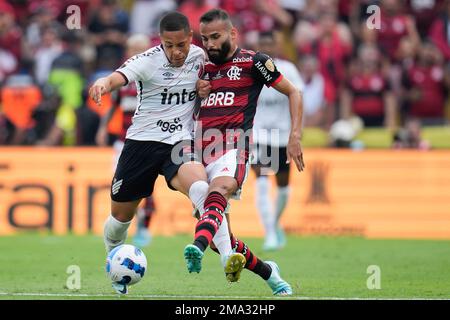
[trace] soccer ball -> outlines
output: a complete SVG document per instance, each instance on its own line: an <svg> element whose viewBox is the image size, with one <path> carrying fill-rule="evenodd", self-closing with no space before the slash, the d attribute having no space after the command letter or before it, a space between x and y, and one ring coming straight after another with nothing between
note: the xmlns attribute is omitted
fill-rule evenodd
<svg viewBox="0 0 450 320"><path fill-rule="evenodd" d="M127 285L132 285L140 281L143 277L147 268L147 260L145 255L142 250L132 245L124 244L113 249L107 257L106 266L106 272L111 281Z"/></svg>

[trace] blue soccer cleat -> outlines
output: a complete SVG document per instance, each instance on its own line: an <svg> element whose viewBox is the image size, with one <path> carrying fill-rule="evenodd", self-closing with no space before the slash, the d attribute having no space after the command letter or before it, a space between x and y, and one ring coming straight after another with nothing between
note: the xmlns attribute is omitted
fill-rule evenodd
<svg viewBox="0 0 450 320"><path fill-rule="evenodd" d="M286 236L284 231L280 225L278 225L276 231L277 238L278 242L278 246L280 249L286 246L287 240L286 241Z"/></svg>
<svg viewBox="0 0 450 320"><path fill-rule="evenodd" d="M123 295L128 294L128 286L124 284L122 284L118 282L113 282L112 284L112 288L117 292L115 293L121 294Z"/></svg>
<svg viewBox="0 0 450 320"><path fill-rule="evenodd" d="M280 271L278 266L275 262L269 261L265 261L265 263L269 264L272 270L271 274L268 280L266 280L267 283L270 287L272 289L273 295L280 296L287 296L292 295L292 289L290 285L280 277Z"/></svg>
<svg viewBox="0 0 450 320"><path fill-rule="evenodd" d="M195 272L199 273L201 271L202 265L201 267L201 263L203 256L203 252L196 246L192 244L190 244L185 247L184 251L184 255L189 273Z"/></svg>
<svg viewBox="0 0 450 320"><path fill-rule="evenodd" d="M133 242L135 246L142 248L148 246L151 242L152 238L150 233L147 228L143 227L139 227L134 237L133 238Z"/></svg>

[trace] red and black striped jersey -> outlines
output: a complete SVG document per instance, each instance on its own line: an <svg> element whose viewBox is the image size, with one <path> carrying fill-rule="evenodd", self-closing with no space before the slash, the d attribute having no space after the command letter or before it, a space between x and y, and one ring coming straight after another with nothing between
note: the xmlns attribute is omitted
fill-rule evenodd
<svg viewBox="0 0 450 320"><path fill-rule="evenodd" d="M258 97L264 85L269 86L275 86L282 78L273 61L269 56L260 52L256 53L252 51L238 48L232 57L220 66L210 62L205 63L205 71L202 78L211 82L211 90L209 96L202 101L197 120L201 127L202 139L203 141L202 146L204 148L212 142L208 137L207 129L214 129L219 130L222 134L222 141L231 143L229 133L233 134L233 143L237 143L239 136L235 136L236 132L251 132L256 111Z"/></svg>

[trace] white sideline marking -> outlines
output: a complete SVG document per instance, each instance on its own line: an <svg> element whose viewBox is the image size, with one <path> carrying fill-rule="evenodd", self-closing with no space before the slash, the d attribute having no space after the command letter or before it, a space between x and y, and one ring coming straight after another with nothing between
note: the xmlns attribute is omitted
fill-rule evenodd
<svg viewBox="0 0 450 320"><path fill-rule="evenodd" d="M230 296L186 295L137 295L129 294L124 297L131 298L162 298L185 299L248 299L252 300L261 299L269 299L306 300L450 300L449 298L389 298L372 298L350 297L347 298L343 297L310 297L302 296L280 297L267 297L245 296ZM0 296L30 296L53 297L94 297L113 298L122 297L122 295L116 294L102 294L62 293L14 293L0 292Z"/></svg>

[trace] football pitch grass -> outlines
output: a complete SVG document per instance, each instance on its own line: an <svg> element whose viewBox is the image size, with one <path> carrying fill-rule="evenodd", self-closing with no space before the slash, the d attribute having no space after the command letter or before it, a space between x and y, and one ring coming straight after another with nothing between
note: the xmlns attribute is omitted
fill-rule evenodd
<svg viewBox="0 0 450 320"><path fill-rule="evenodd" d="M186 269L183 253L184 246L191 242L192 236L155 237L149 247L143 248L149 264L143 281L131 287L129 295L120 297L113 292L105 272L105 254L101 236L64 236L24 234L0 237L0 299L184 299L274 299L269 288L263 280L247 270L243 272L239 283L227 283L217 255L209 249L206 253L203 262L203 268L200 274L189 274ZM256 238L243 239L261 259L277 261L281 269L282 275L293 287L294 296L280 299L450 299L450 241L408 240L370 240L361 238L303 237L288 236L288 245L281 251L265 252L261 251L262 239ZM80 289L69 289L73 275L67 273L68 267L74 265L80 268ZM379 289L367 289L377 284L374 278L377 274L376 267L368 266L379 266L380 275Z"/></svg>

